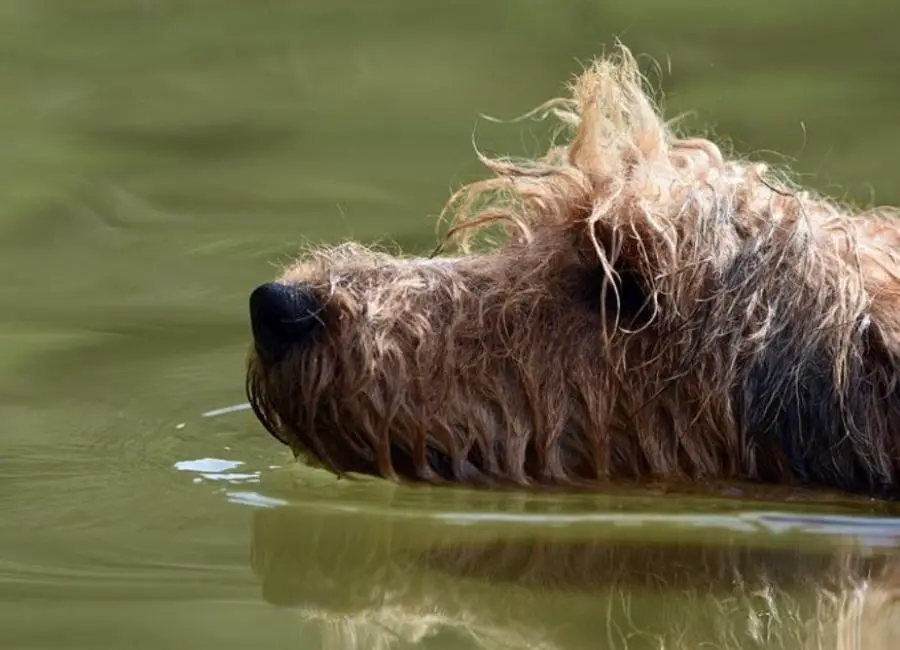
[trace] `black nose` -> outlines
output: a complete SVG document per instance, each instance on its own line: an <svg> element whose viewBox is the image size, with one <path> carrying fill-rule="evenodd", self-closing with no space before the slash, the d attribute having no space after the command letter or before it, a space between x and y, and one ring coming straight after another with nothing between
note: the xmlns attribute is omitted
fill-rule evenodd
<svg viewBox="0 0 900 650"><path fill-rule="evenodd" d="M294 345L301 343L320 323L318 312L320 306L311 290L303 286L293 286L276 283L267 283L256 288L250 295L249 304L251 326L257 352L268 361L275 362L282 360Z"/></svg>

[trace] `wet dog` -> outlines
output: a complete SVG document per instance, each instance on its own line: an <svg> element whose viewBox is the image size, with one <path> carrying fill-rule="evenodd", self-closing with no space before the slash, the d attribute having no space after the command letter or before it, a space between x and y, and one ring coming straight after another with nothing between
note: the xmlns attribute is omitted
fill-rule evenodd
<svg viewBox="0 0 900 650"><path fill-rule="evenodd" d="M726 156L711 140L678 135L652 103L633 57L624 48L592 65L573 83L570 96L542 107L569 131L566 139L537 160L483 159L494 176L463 188L448 203L455 254L419 259L397 258L354 243L312 251L250 296L253 343L247 373L248 396L262 425L296 452L333 471L431 482L548 487L649 480L691 485L720 480L802 485L887 497L900 494L900 266L896 209L857 211L778 180L764 164Z"/></svg>

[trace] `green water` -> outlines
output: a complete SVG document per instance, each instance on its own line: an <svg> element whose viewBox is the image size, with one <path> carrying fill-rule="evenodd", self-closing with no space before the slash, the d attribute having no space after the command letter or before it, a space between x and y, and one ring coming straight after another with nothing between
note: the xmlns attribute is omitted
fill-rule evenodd
<svg viewBox="0 0 900 650"><path fill-rule="evenodd" d="M541 132L528 125L496 125L477 116L513 117L556 94L584 60L620 36L632 49L660 61L670 114L689 109L742 152L778 150L814 185L861 201L898 202L900 5L884 2L765 2L503 0L432 3L413 0L0 0L0 424L0 649L17 650L229 648L611 648L700 647L704 639L729 647L800 647L792 636L841 553L857 561L864 550L894 545L900 524L860 505L811 506L811 517L787 516L801 506L774 499L761 504L654 496L488 494L341 482L295 465L245 410L204 417L209 411L243 402L243 364L248 342L246 295L305 243L351 238L393 240L414 253L434 244L434 218L452 188L481 174L471 143L491 152L536 153ZM778 591L775 605L751 585L767 577Z"/></svg>

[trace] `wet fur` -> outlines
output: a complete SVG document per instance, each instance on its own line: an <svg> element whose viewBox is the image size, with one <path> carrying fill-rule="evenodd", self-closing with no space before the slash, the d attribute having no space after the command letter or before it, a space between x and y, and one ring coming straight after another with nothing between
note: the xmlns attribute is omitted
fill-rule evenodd
<svg viewBox="0 0 900 650"><path fill-rule="evenodd" d="M337 473L358 472L392 478L485 485L573 486L648 479L691 484L715 480L742 480L826 487L883 497L898 496L900 305L899 229L894 208L854 211L778 180L763 164L728 158L707 139L679 137L651 103L631 53L622 48L588 68L573 85L571 97L541 107L569 130L570 138L538 160L482 159L495 177L462 188L449 202L446 213L454 218L448 241L458 246L459 256L417 260L400 259L353 244L313 251L283 273L280 282L313 286L322 305L319 331L282 364L267 365L252 351L247 376L248 396L263 425L291 448ZM482 235L498 233L501 241L485 248Z"/></svg>

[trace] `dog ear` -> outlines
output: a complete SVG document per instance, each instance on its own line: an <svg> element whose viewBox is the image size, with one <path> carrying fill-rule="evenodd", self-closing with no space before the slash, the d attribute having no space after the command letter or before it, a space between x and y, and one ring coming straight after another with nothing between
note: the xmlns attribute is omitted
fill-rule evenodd
<svg viewBox="0 0 900 650"><path fill-rule="evenodd" d="M604 290L603 306L607 304L610 289L620 303L640 309L649 301L655 311L695 301L708 281L710 265L723 265L734 252L735 228L728 220L730 204L741 200L741 187L746 175L756 172L751 166L730 164L710 140L678 138L651 100L636 62L626 48L620 47L617 56L603 58L584 71L573 84L569 98L552 100L536 111L555 116L569 134L543 156L533 160L479 158L495 176L467 186L455 194L448 204L456 214L452 232L464 245L472 234L502 231L500 238L525 244L546 242L547 255L564 247L575 251L580 266L596 270L597 287Z"/></svg>

